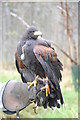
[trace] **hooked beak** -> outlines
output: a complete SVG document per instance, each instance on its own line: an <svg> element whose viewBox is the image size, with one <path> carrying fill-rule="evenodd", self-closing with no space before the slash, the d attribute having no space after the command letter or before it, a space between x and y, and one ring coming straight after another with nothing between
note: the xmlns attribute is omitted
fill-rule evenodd
<svg viewBox="0 0 80 120"><path fill-rule="evenodd" d="M36 36L41 36L43 34L39 31L35 31L34 34Z"/></svg>

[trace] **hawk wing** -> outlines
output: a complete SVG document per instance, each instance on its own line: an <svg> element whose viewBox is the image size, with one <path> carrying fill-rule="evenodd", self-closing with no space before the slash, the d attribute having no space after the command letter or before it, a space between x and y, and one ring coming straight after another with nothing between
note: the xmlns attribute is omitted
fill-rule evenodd
<svg viewBox="0 0 80 120"><path fill-rule="evenodd" d="M57 53L56 55L54 48L40 45L37 45L35 46L33 51L38 61L39 61L48 77L50 81L53 85L53 86L56 90L55 93L56 91L57 99L60 99L61 104L63 104L64 103L60 87L59 82L61 80L62 76L60 70L63 70L62 65L62 64L57 57Z"/></svg>
<svg viewBox="0 0 80 120"><path fill-rule="evenodd" d="M54 82L56 86L58 86L58 82L60 81L62 76L61 75L60 69L61 71L62 69L62 64L57 57L57 53L56 55L54 48L48 47L41 45L37 45L35 46L33 51L37 59L41 64L43 68L44 69L46 74L47 74L48 78L51 79L51 82Z"/></svg>

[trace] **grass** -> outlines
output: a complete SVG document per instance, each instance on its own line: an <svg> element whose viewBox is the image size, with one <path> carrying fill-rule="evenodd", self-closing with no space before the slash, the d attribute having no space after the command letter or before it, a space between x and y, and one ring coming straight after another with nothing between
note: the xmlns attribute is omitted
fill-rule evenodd
<svg viewBox="0 0 80 120"><path fill-rule="evenodd" d="M23 119L23 117L26 118L24 117L37 118L77 118L78 116L78 102L77 93L74 91L67 91L63 90L63 94L65 102L65 108L61 107L60 111L59 112L56 108L55 112L51 110L48 108L46 112L44 110L42 107L39 107L37 111L38 114L33 113L32 109L33 105L31 105L27 108L20 113L22 114L20 114Z"/></svg>
<svg viewBox="0 0 80 120"><path fill-rule="evenodd" d="M43 107L39 107L37 111L37 113L36 115L33 111L33 108L34 104L32 104L26 108L22 111L20 113L20 117L23 118L78 118L78 93L74 91L73 87L72 82L71 72L69 71L64 70L63 75L63 81L61 85L63 95L65 103L65 107L63 110L62 106L59 112L57 109L54 111L53 111L48 108L47 111L44 111ZM3 83L11 79L14 80L20 80L20 76L17 71L13 70L1 70L0 73L0 82ZM5 117L15 117L15 115L11 116L0 113L0 117L4 116ZM65 74L67 73L68 75Z"/></svg>

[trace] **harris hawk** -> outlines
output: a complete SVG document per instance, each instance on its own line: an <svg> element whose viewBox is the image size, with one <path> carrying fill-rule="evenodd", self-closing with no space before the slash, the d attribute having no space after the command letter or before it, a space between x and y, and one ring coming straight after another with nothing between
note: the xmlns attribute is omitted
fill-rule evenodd
<svg viewBox="0 0 80 120"><path fill-rule="evenodd" d="M40 88L41 91L45 91L45 98L44 107L45 109L47 105L47 103L50 108L57 106L59 109L60 107L60 103L62 104L64 103L63 98L61 91L59 82L62 80L61 70L63 69L62 67L62 63L60 61L57 57L57 54L55 53L55 49L52 47L51 46L46 40L42 38L42 34L40 31L38 31L36 27L32 26L28 27L30 28L27 28L21 39L18 44L16 53L15 54L15 58L16 66L18 71L21 75L22 81L29 84L29 90L33 84L36 88L37 87L37 83L39 78L41 78L43 80L44 84L44 86ZM44 96L42 93L41 97ZM39 99L38 97L38 101L39 103ZM40 35L41 37L39 37Z"/></svg>

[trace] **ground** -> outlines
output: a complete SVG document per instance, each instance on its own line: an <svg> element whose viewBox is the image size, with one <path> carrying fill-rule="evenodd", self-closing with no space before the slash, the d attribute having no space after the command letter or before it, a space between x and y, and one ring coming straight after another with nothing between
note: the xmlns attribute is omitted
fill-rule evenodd
<svg viewBox="0 0 80 120"><path fill-rule="evenodd" d="M64 99L65 103L65 108L62 108L62 106L59 112L57 109L54 111L53 111L48 108L47 111L44 111L43 107L39 107L37 111L37 113L36 115L33 111L33 107L34 105L32 104L26 108L22 111L20 113L20 117L23 118L78 118L78 92L74 90L73 84L72 81L72 75L70 70L64 69L64 72L62 73L63 75L63 79L61 83L61 86ZM17 80L21 81L20 78L20 76L17 71L9 69L10 70L6 69L4 70L2 69L1 68L0 75L0 82L3 83L11 79L13 80ZM15 116L16 115L10 116L6 115L1 112L0 113L0 118L5 117L11 118L10 117L14 118Z"/></svg>

